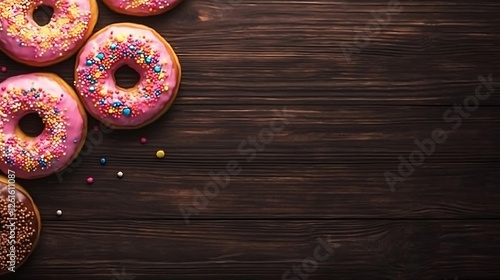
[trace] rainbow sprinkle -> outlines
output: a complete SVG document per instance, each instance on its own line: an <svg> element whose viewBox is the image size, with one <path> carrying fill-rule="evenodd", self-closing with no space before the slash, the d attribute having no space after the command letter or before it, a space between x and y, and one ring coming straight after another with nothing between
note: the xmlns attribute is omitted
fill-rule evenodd
<svg viewBox="0 0 500 280"><path fill-rule="evenodd" d="M180 2L177 0L178 1L168 0L119 0L117 5L119 8L128 10L129 9L140 9L144 11L148 11L152 13L166 9L176 2Z"/></svg>

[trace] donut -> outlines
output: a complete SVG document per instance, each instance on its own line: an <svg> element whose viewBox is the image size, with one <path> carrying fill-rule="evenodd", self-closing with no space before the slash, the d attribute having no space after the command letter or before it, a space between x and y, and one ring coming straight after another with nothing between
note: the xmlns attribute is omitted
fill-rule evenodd
<svg viewBox="0 0 500 280"><path fill-rule="evenodd" d="M15 61L32 66L47 66L57 63L70 57L78 51L92 33L98 17L98 10L96 0L0 0L0 49ZM38 25L33 18L33 11L42 4L53 8L54 12L49 23L43 26Z"/></svg>
<svg viewBox="0 0 500 280"><path fill-rule="evenodd" d="M0 168L6 175L10 169L16 173L16 177L30 179L44 177L59 171L68 165L78 154L85 142L87 127L87 119L85 111L73 89L60 78L54 74L42 73L22 75L9 78L0 84ZM42 133L34 138L25 134L19 126L19 121L29 113L37 113L42 119L44 126Z"/></svg>
<svg viewBox="0 0 500 280"><path fill-rule="evenodd" d="M148 16L161 14L172 9L179 4L183 0L103 0L104 3L115 12L135 16Z"/></svg>
<svg viewBox="0 0 500 280"><path fill-rule="evenodd" d="M77 59L75 70L75 87L87 110L94 117L110 127L118 129L130 129L142 127L154 121L167 111L175 99L180 85L181 69L177 56L169 44L154 30L146 26L129 23L121 23L108 26L92 36L80 52ZM139 81L133 88L127 89L117 86L114 76L116 70L125 65L127 65L137 71L140 77Z"/></svg>
<svg viewBox="0 0 500 280"><path fill-rule="evenodd" d="M15 182L15 173L12 172L8 174L9 179L4 176L0 176L0 219L1 223L0 232L0 275L14 272L27 260L38 244L42 225L39 211L33 200L24 188Z"/></svg>

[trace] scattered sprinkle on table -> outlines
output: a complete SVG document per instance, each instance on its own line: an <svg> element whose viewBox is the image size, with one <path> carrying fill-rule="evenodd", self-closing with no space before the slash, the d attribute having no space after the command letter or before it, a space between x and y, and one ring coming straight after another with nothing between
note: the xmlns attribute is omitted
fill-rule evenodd
<svg viewBox="0 0 500 280"><path fill-rule="evenodd" d="M87 179L87 183L90 184L92 184L94 181L93 177L88 177Z"/></svg>
<svg viewBox="0 0 500 280"><path fill-rule="evenodd" d="M59 215L59 217L63 215L63 214L62 210L57 210L56 213L58 217Z"/></svg>
<svg viewBox="0 0 500 280"><path fill-rule="evenodd" d="M6 66L2 66L0 70L1 70L2 73L6 73L8 70Z"/></svg>
<svg viewBox="0 0 500 280"><path fill-rule="evenodd" d="M106 165L107 161L106 158L101 158L100 161L101 166L102 165Z"/></svg>
<svg viewBox="0 0 500 280"><path fill-rule="evenodd" d="M142 137L140 140L141 144L146 144L147 142L147 138L146 137Z"/></svg>
<svg viewBox="0 0 500 280"><path fill-rule="evenodd" d="M159 158L164 158L166 154L164 150L158 150L156 153L156 157Z"/></svg>
<svg viewBox="0 0 500 280"><path fill-rule="evenodd" d="M117 176L118 178L122 178L124 174L122 173L124 172L121 171L117 172Z"/></svg>

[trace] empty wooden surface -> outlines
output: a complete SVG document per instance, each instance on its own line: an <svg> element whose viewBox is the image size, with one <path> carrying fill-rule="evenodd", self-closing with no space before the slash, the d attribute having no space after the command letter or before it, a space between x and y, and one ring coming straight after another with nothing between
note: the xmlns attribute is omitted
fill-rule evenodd
<svg viewBox="0 0 500 280"><path fill-rule="evenodd" d="M169 112L150 126L134 131L102 131L102 141L96 141L66 173L38 180L17 180L32 193L45 221L40 246L25 265L9 279L282 279L283 273L312 255L321 237L335 252L308 275L310 279L500 279L500 110L500 55L497 51L500 40L499 1L397 1L399 12L390 15L378 32L366 31L367 42L347 60L341 46L353 46L357 35L394 1L186 0L172 12L149 18L136 18L115 14L101 4L97 30L111 23L131 21L154 27L171 43L181 59L183 74L181 93ZM383 175L387 171L397 172L400 155L406 157L417 148L414 139L425 140L439 127L448 137L413 173L391 191ZM475 93L479 75L499 82L496 91L455 128L443 119L445 112ZM247 140L260 134L284 110L288 113L287 124L251 158L238 147ZM0 78L36 71L56 72L71 84L74 58L52 67L38 69L17 64L0 53L0 63L10 70ZM196 204L205 185L214 180L210 174L225 170L228 162L237 162L242 170L202 206ZM187 224L178 207L197 208ZM167 158L160 160L154 156L157 149L167 150ZM91 186L84 181L89 174L96 180ZM101 156L108 158L107 166L99 166ZM56 209L64 210L63 218L55 215ZM148 144L140 145L140 137L147 137ZM116 177L118 170L126 174L121 180Z"/></svg>

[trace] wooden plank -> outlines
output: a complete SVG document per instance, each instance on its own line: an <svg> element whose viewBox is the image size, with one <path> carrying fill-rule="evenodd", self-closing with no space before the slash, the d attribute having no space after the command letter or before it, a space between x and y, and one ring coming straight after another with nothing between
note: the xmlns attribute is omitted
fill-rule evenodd
<svg viewBox="0 0 500 280"><path fill-rule="evenodd" d="M141 219L146 211L151 218L183 219L179 206L196 208L194 219L229 218L245 217L258 219L281 218L427 218L451 217L455 218L500 217L498 186L500 182L498 174L500 150L498 143L500 130L496 129L500 112L495 108L480 108L455 131L451 128L453 124L444 122L441 115L448 108L436 107L402 107L389 109L382 107L355 107L351 108L296 106L287 108L288 114L296 116L267 145L259 141L262 151L248 152L252 145L239 146L250 137L258 138L259 132L269 126L270 120L278 120L274 107L236 106L177 106L158 122L135 133L116 131L109 134L103 132L103 141L92 146L97 136L92 136L79 161L59 176L53 176L37 181L21 181L39 204L46 219L57 219L53 214L58 206L66 211L65 219L75 220L92 218L107 219ZM436 144L435 152L425 158L425 163L403 182L397 183L393 194L384 175L387 170L399 175L400 155L408 159L411 152L419 149L414 140L427 141L436 127L446 130L449 136L445 143ZM225 172L227 163L236 161L241 169L241 173L228 176L230 181L215 197L199 195L207 184L214 181L210 173ZM168 152L167 158L161 161L153 156L160 147ZM85 183L86 176L94 176L94 185ZM108 161L106 167L99 164L100 157L106 157ZM148 138L148 144L142 145L139 140L142 135ZM125 172L124 178L118 179L115 174L119 171Z"/></svg>
<svg viewBox="0 0 500 280"><path fill-rule="evenodd" d="M38 279L113 279L113 269L120 273L124 269L129 277L137 279L250 279L281 279L283 273L309 257L314 259L316 247L321 245L317 238L323 239L333 251L330 256L324 250L318 250L318 268L310 273L310 279L456 279L493 279L499 272L500 251L499 226L497 221L356 221L352 220L314 221L309 220L299 221L199 221L189 226L177 221L119 221L89 221L80 222L54 221L46 223L40 246L23 268L16 273L16 279L32 279L31 275L36 275Z"/></svg>
<svg viewBox="0 0 500 280"><path fill-rule="evenodd" d="M155 28L172 43L181 58L183 69L183 87L177 104L290 104L381 105L450 105L474 92L478 76L491 74L500 81L499 67L500 57L495 50L500 41L498 13L500 6L493 1L457 3L453 1L401 1L402 11L391 19L379 33L369 35L370 43L348 63L339 45L352 43L358 31L374 21L371 13L386 9L388 1L299 1L235 1L188 1L167 15L142 19L114 14L102 5L98 29L114 22L129 21L146 24ZM71 83L74 58L54 67L43 68L58 73ZM9 76L38 69L16 64L1 54L0 63L9 65ZM500 98L496 95L491 99L492 104L500 105Z"/></svg>

